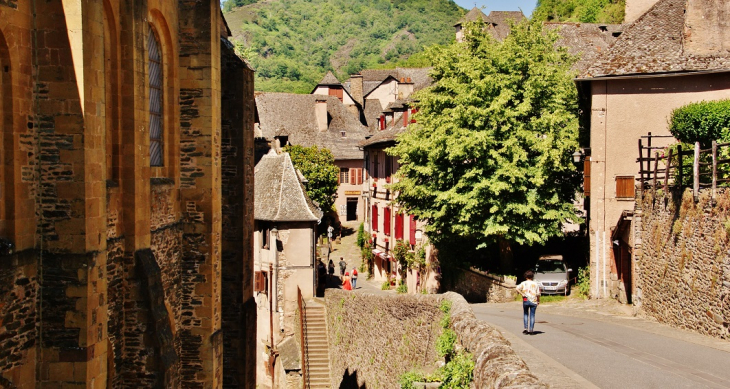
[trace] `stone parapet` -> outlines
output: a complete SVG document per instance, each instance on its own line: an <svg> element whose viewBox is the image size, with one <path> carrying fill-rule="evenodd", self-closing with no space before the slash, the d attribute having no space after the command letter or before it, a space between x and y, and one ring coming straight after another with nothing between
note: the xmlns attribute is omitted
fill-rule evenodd
<svg viewBox="0 0 730 389"><path fill-rule="evenodd" d="M468 302L475 303L493 302L497 303L514 301L516 294L516 285L514 280L500 276L490 274L472 268L470 269L459 269L452 278L443 280L442 289L462 294Z"/></svg>

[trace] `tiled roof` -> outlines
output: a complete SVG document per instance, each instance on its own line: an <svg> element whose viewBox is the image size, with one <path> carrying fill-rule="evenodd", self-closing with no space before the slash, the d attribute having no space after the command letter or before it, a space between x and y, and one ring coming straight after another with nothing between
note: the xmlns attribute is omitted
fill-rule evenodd
<svg viewBox="0 0 730 389"><path fill-rule="evenodd" d="M273 149L264 156L255 167L254 202L254 215L256 220L275 221L317 221L321 219L322 212L307 195L304 187L301 182L288 153L277 154Z"/></svg>
<svg viewBox="0 0 730 389"><path fill-rule="evenodd" d="M621 31L622 25L615 25L580 23L565 23L545 23L546 29L557 29L560 37L557 44L566 48L570 54L579 55L579 61L572 67L580 73L595 63L596 59L608 49L617 39L613 34Z"/></svg>
<svg viewBox="0 0 730 389"><path fill-rule="evenodd" d="M401 78L406 79L410 78L414 85L414 92L429 86L432 82L429 73L432 68L402 68L398 67L394 69L367 69L360 72L363 78L363 95L367 96L385 81L390 78L400 81ZM350 93L351 83L349 80L343 84L345 89Z"/></svg>
<svg viewBox="0 0 730 389"><path fill-rule="evenodd" d="M379 99L365 99L364 117L369 128L372 131L370 132L378 130L378 122L377 118L379 117L383 110L382 106Z"/></svg>
<svg viewBox="0 0 730 389"><path fill-rule="evenodd" d="M519 23L524 19L526 19L524 15L521 11L491 11L488 17L489 22L492 23L493 27L490 31L495 38L500 41L506 38L509 34L511 30L509 20L511 20L515 23Z"/></svg>
<svg viewBox="0 0 730 389"><path fill-rule="evenodd" d="M675 72L719 70L730 69L730 57L718 55L699 55L688 53L684 46L685 10L685 0L659 0L650 10L624 29L622 34L606 53L600 56L594 65L590 67L582 74L581 78Z"/></svg>
<svg viewBox="0 0 730 389"><path fill-rule="evenodd" d="M453 26L458 26L463 24L469 22L480 20L487 22L488 18L479 8L475 7L472 9Z"/></svg>
<svg viewBox="0 0 730 389"><path fill-rule="evenodd" d="M407 131L409 127L403 125L403 112L399 113L395 113L393 121L382 131L378 131L371 137L359 144L363 147L366 147L385 143L394 142L399 135Z"/></svg>
<svg viewBox="0 0 730 389"><path fill-rule="evenodd" d="M352 159L363 159L363 152L358 147L358 143L371 133L336 97L319 95L304 95L284 93L261 93L256 98L256 105L262 137L270 140L277 136L287 136L290 143L307 147L315 145L330 149L337 160ZM328 116L328 129L320 132L315 111L316 101L326 99ZM345 137L341 136L344 130Z"/></svg>
<svg viewBox="0 0 730 389"><path fill-rule="evenodd" d="M340 81L337 78L331 71L328 71L321 81L320 81L318 85L341 85Z"/></svg>

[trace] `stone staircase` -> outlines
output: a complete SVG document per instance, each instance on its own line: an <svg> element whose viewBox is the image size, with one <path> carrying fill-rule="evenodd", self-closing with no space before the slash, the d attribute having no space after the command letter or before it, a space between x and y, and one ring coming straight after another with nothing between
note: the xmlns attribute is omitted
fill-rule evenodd
<svg viewBox="0 0 730 389"><path fill-rule="evenodd" d="M305 345L305 358L308 368L308 378L309 384L304 387L314 389L331 387L330 374L329 357L328 340L324 306L314 301L308 301L305 310L305 336L306 340Z"/></svg>

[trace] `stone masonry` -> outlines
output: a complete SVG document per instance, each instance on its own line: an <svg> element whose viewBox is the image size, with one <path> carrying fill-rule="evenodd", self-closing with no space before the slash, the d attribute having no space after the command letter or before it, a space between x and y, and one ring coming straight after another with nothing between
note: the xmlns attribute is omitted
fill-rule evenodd
<svg viewBox="0 0 730 389"><path fill-rule="evenodd" d="M683 192L676 190L665 193L645 190L641 199L642 219L640 234L642 245L641 255L636 259L636 287L635 304L639 306L641 312L669 325L722 339L730 339L730 190L719 189L713 204L710 190L702 190L696 203L690 189Z"/></svg>
<svg viewBox="0 0 730 389"><path fill-rule="evenodd" d="M254 388L255 306L252 289L253 181L253 70L234 53L218 0L176 0L30 1L0 0L0 388L65 387L72 388ZM160 127L162 164L150 166L151 130ZM159 46L159 72L153 71L150 47ZM153 126L153 116L159 114L159 126Z"/></svg>

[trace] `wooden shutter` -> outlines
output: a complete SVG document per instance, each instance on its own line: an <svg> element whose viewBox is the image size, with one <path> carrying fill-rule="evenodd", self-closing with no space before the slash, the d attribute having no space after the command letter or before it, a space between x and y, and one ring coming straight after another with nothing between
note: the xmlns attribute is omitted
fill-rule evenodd
<svg viewBox="0 0 730 389"><path fill-rule="evenodd" d="M583 184L584 188L584 194L585 198L590 196L591 182L591 162L588 158L584 162L584 180Z"/></svg>
<svg viewBox="0 0 730 389"><path fill-rule="evenodd" d="M395 230L394 234L396 240L402 240L403 238L403 214L399 213L395 215Z"/></svg>
<svg viewBox="0 0 730 389"><path fill-rule="evenodd" d="M372 213L371 217L372 225L372 231L378 231L378 209L377 205L372 205Z"/></svg>
<svg viewBox="0 0 730 389"><path fill-rule="evenodd" d="M410 215L409 236L410 244L415 246L416 242L416 229L417 229L415 217L412 215Z"/></svg>
<svg viewBox="0 0 730 389"><path fill-rule="evenodd" d="M384 233L388 236L390 236L390 220L391 214L390 216L391 211L389 206L384 209Z"/></svg>
<svg viewBox="0 0 730 389"><path fill-rule="evenodd" d="M352 185L356 185L357 181L357 176L356 178L357 173L357 169L351 168L349 170L349 181L348 183Z"/></svg>
<svg viewBox="0 0 730 389"><path fill-rule="evenodd" d="M358 174L357 185L362 185L363 183L363 170L362 168L358 168L357 170Z"/></svg>
<svg viewBox="0 0 730 389"><path fill-rule="evenodd" d="M635 197L635 193L634 176L616 176L616 198L629 198L633 199Z"/></svg>
<svg viewBox="0 0 730 389"><path fill-rule="evenodd" d="M257 271L255 272L254 283L254 291L256 292L260 292L264 291L264 279L263 275L261 271Z"/></svg>
<svg viewBox="0 0 730 389"><path fill-rule="evenodd" d="M343 100L343 89L342 89L338 87L330 87L328 91L328 95L337 97L342 103Z"/></svg>

